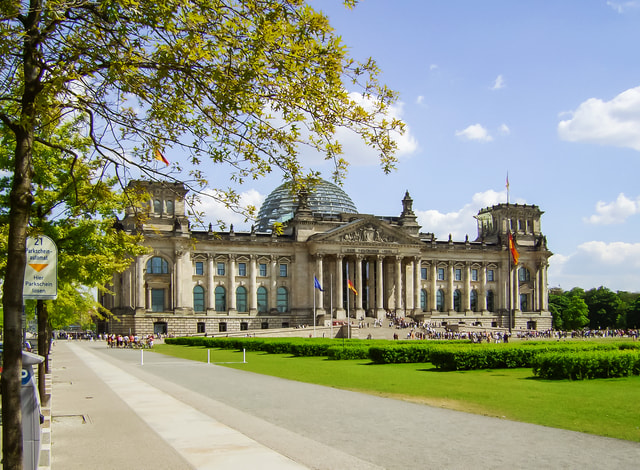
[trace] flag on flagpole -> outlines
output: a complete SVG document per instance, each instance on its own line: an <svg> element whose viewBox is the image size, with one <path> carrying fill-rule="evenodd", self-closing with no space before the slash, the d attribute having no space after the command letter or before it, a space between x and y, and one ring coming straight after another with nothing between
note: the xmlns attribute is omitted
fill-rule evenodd
<svg viewBox="0 0 640 470"><path fill-rule="evenodd" d="M165 157L160 150L156 149L154 151L154 158L164 163L168 166L170 164L168 160Z"/></svg>
<svg viewBox="0 0 640 470"><path fill-rule="evenodd" d="M508 237L509 249L511 253L514 265L518 265L519 254L516 248L515 243L515 242L511 233L509 233Z"/></svg>
<svg viewBox="0 0 640 470"><path fill-rule="evenodd" d="M350 279L349 278L347 284L349 289L350 289L357 297L358 293Z"/></svg>
<svg viewBox="0 0 640 470"><path fill-rule="evenodd" d="M509 178L508 173L507 171L506 182L506 188L508 192L509 190Z"/></svg>
<svg viewBox="0 0 640 470"><path fill-rule="evenodd" d="M322 292L324 292L319 281L315 275L314 277L314 287Z"/></svg>

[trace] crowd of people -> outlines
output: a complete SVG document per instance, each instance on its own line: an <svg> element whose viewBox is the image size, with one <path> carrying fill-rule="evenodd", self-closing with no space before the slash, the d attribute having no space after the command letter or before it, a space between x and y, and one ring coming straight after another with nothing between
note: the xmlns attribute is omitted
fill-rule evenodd
<svg viewBox="0 0 640 470"><path fill-rule="evenodd" d="M154 338L153 334L141 337L137 335L119 335L111 334L109 335L105 335L108 347L113 348L153 348Z"/></svg>

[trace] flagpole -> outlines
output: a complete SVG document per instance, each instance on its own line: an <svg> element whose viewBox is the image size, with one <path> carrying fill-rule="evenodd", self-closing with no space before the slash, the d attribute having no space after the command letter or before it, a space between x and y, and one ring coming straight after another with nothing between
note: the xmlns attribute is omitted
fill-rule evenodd
<svg viewBox="0 0 640 470"><path fill-rule="evenodd" d="M315 339L316 335L316 287L314 282L313 293L313 321L314 331L313 336ZM314 281L315 283L316 276L314 272Z"/></svg>
<svg viewBox="0 0 640 470"><path fill-rule="evenodd" d="M347 338L350 338L350 316L349 309L350 299L350 295L349 293L350 289L347 289L347 323L348 321L347 327L348 325L347 334ZM346 270L347 284L349 281L349 271L348 266L349 268L348 260L346 266Z"/></svg>
<svg viewBox="0 0 640 470"><path fill-rule="evenodd" d="M512 256L511 249L511 231L509 228L508 235L508 248L507 252L508 260L508 297L507 301L508 311L508 325L509 333L511 333L512 315L512 271L512 264L511 260ZM510 225L510 219L509 222Z"/></svg>
<svg viewBox="0 0 640 470"><path fill-rule="evenodd" d="M333 329L333 310L332 299L333 283L332 272L330 275L330 310L331 330L331 336L332 340L334 336Z"/></svg>

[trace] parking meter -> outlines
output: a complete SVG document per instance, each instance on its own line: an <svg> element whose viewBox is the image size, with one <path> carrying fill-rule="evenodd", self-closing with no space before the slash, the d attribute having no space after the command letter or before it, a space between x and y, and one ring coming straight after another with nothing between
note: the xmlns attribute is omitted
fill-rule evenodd
<svg viewBox="0 0 640 470"><path fill-rule="evenodd" d="M41 441L41 413L40 400L32 366L43 362L44 358L36 354L22 350L21 402L23 441L23 465L25 470L36 470L39 464Z"/></svg>

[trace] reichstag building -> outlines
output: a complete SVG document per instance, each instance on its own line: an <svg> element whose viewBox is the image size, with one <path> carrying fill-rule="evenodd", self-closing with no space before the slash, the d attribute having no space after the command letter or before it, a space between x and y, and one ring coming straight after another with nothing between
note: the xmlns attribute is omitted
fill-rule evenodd
<svg viewBox="0 0 640 470"><path fill-rule="evenodd" d="M328 325L334 322L378 320L393 316L450 329L491 328L546 330L552 327L548 306L547 275L549 252L541 227L541 210L535 205L501 204L480 210L477 216L477 237L473 240L437 240L433 234L422 232L412 207L413 202L408 192L398 195L399 216L382 216L359 213L349 196L337 186L323 180L309 192L292 196L285 185L276 188L266 199L259 212L257 224L248 232L220 232L191 230L185 211L186 190L182 184L135 181L130 184L143 186L150 196L148 216L141 225L130 208L121 222L122 230L143 232L149 254L137 257L126 271L113 277L113 294L103 295L101 301L113 314L113 318L98 323L99 332L117 333L186 335L201 334L216 335L244 330L286 328L313 325L315 312L316 325ZM511 231L519 257L516 265L508 244ZM284 232L278 235L270 230L274 222L284 223Z"/></svg>

